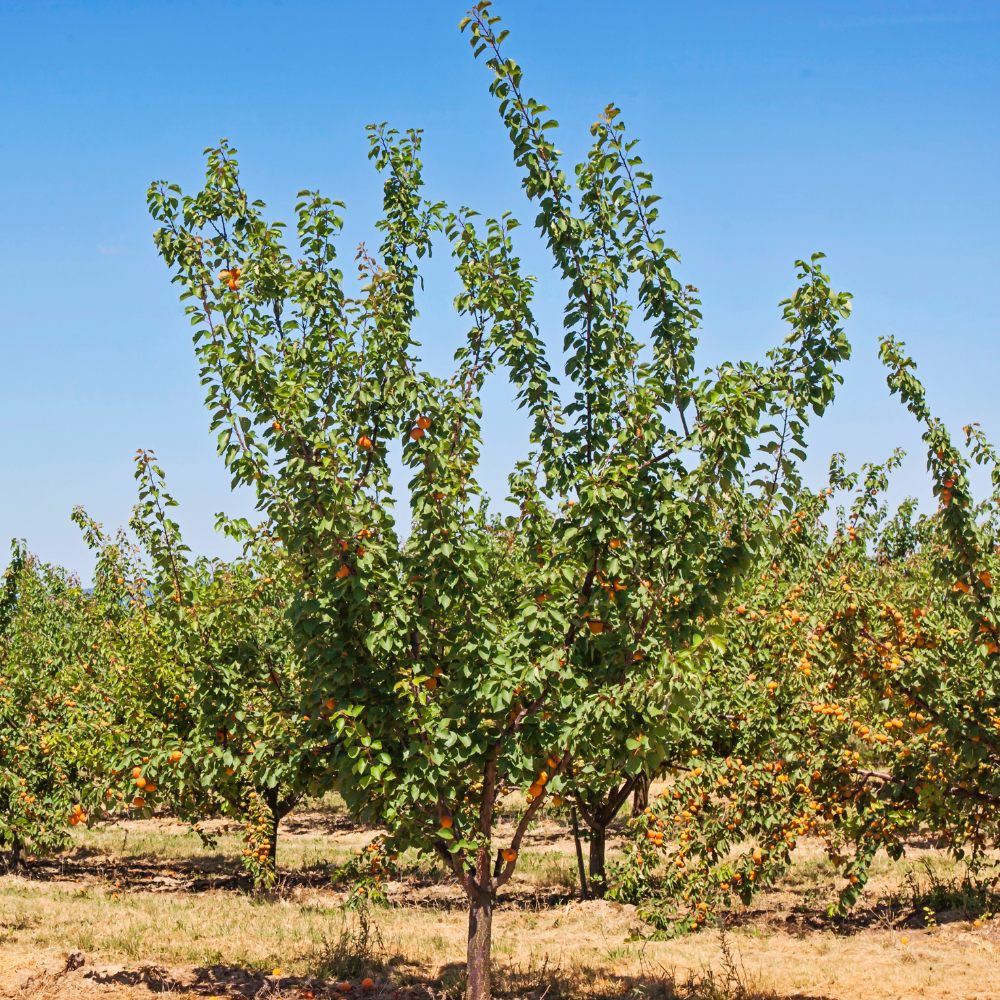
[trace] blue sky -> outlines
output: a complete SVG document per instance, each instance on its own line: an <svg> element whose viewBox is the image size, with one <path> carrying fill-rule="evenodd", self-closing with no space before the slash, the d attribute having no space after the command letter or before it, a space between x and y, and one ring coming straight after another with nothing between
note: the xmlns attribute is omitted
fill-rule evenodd
<svg viewBox="0 0 1000 1000"><path fill-rule="evenodd" d="M216 510L249 515L252 499L232 494L210 437L186 321L165 268L154 253L144 195L150 180L164 177L194 191L202 172L202 149L225 135L239 150L245 186L288 222L296 190L316 187L348 203L341 255L345 271L379 211L380 183L366 157L365 124L423 127L427 194L493 214L508 209L527 224L535 215L523 198L507 139L487 89L490 77L456 29L463 3L222 2L34 3L1 3L0 124L4 140L0 171L0 386L6 420L0 443L0 540L23 536L40 555L88 575L93 564L68 514L79 503L110 529L126 521L135 498L131 459L138 446L157 451L191 545L202 552L228 551L212 529ZM811 479L819 485L831 451L844 450L852 467L905 447L910 455L892 494L928 493L917 430L897 402L889 400L875 354L880 333L905 339L929 388L932 407L956 429L972 420L1000 439L1000 410L992 376L1000 364L997 318L1000 2L582 2L506 0L495 7L512 33L506 47L525 69L525 90L551 107L567 168L585 153L589 125L608 101L616 101L656 180L668 242L682 253L681 279L702 289L702 361L759 357L783 335L776 303L794 288L793 260L822 249L835 286L855 293L855 312L847 328L855 349L838 402L812 433ZM428 369L444 372L463 330L450 305L456 286L443 248L429 271L418 328ZM527 432L503 384L486 391L484 486L502 498L507 471L526 448ZM556 343L563 297L538 238L526 224L517 245L528 269L539 276L537 314Z"/></svg>

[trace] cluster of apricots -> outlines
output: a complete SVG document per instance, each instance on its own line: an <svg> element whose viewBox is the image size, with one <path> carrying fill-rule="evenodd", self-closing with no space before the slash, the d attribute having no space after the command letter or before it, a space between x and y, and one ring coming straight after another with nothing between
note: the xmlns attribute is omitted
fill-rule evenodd
<svg viewBox="0 0 1000 1000"><path fill-rule="evenodd" d="M238 267L220 271L219 276L219 280L227 285L230 291L237 291L240 286L240 281L242 270Z"/></svg>

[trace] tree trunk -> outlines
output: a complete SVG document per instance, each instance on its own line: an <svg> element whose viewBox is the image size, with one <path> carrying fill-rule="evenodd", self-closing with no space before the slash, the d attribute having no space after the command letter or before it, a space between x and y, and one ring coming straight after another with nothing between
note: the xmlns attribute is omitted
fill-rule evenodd
<svg viewBox="0 0 1000 1000"><path fill-rule="evenodd" d="M493 907L492 892L488 891L478 891L470 902L467 956L467 970L468 986L466 1000L490 1000L490 975L492 914Z"/></svg>
<svg viewBox="0 0 1000 1000"><path fill-rule="evenodd" d="M649 802L649 791L651 780L648 775L642 774L637 779L633 795L632 818L636 817L643 813L648 806Z"/></svg>
<svg viewBox="0 0 1000 1000"><path fill-rule="evenodd" d="M588 899L589 894L586 877L582 850L577 815L576 807L574 806L571 811L572 824L580 883L580 894L581 900Z"/></svg>
<svg viewBox="0 0 1000 1000"><path fill-rule="evenodd" d="M272 817L272 826L269 839L268 859L276 871L276 857L279 823L292 811L298 800L298 795L291 794L282 801L279 797L279 789L276 785L274 789L265 789L264 796Z"/></svg>
<svg viewBox="0 0 1000 1000"><path fill-rule="evenodd" d="M589 864L590 886L590 894L596 898L603 898L606 890L605 881L605 862L606 826L594 824L591 828Z"/></svg>
<svg viewBox="0 0 1000 1000"><path fill-rule="evenodd" d="M23 867L21 858L22 844L20 839L16 833L13 836L11 848L11 856L9 866L9 870L17 870Z"/></svg>
<svg viewBox="0 0 1000 1000"><path fill-rule="evenodd" d="M272 827L269 836L269 845L267 853L267 859L271 863L272 867L276 865L276 854L277 828L280 821L277 814L278 802L278 789L276 785L274 788L266 788L264 794L264 798L270 813Z"/></svg>

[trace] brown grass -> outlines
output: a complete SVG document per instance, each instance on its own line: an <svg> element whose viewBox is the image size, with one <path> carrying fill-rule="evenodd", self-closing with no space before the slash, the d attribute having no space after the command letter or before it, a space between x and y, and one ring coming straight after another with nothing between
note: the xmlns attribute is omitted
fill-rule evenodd
<svg viewBox="0 0 1000 1000"><path fill-rule="evenodd" d="M40 1000L75 997L230 996L345 996L332 985L347 975L356 985L366 973L374 976L376 999L457 996L462 988L466 928L461 896L432 864L404 857L403 877L391 887L392 907L360 915L345 910L326 873L373 836L373 831L351 827L334 805L297 814L280 838L281 885L269 896L227 887L238 867L239 834L220 825L217 847L205 850L195 835L166 819L79 832L77 849L21 875L0 877L0 997ZM881 858L852 925L836 928L825 915L835 890L831 872L815 844L801 846L792 869L777 891L760 895L752 910L734 914L729 932L710 931L671 941L648 941L634 907L572 899L576 865L566 830L550 823L535 830L510 894L502 899L494 924L495 993L506 997L750 1000L757 998L1000 998L1000 921L985 920L979 928L961 918L935 929L898 930L904 910L891 904L915 855L926 857L945 878L953 867L933 851L915 846L903 863ZM81 952L84 966L67 970L66 957ZM355 984L349 999L363 995Z"/></svg>

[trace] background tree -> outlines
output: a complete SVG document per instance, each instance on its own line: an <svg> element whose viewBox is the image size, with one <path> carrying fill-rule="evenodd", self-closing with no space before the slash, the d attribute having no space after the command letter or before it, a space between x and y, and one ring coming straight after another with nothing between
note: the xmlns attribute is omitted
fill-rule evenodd
<svg viewBox="0 0 1000 1000"><path fill-rule="evenodd" d="M75 577L30 555L24 543L14 542L0 597L0 844L10 849L8 866L21 867L25 852L48 853L67 844L69 827L90 822L101 808L102 776L110 732L118 716L100 681L103 663L94 641L113 609L107 581L99 565L95 589L88 595Z"/></svg>
<svg viewBox="0 0 1000 1000"><path fill-rule="evenodd" d="M706 729L704 762L679 777L637 825L639 837L615 888L638 897L651 892L650 916L667 929L697 926L736 893L745 901L787 867L797 838L807 832L825 837L829 858L842 874L840 910L854 905L880 848L898 859L912 835L928 836L968 865L969 879L995 864L987 849L996 844L1000 790L997 786L998 681L993 581L997 548L997 502L1000 480L995 451L975 426L966 428L967 457L931 413L903 346L888 338L881 343L891 387L922 422L939 510L913 523L914 502L908 498L892 518L880 500L899 453L884 467L866 467L861 483L834 470L835 485L857 489L849 514L841 510L829 536L817 501L806 500L789 542L727 608L725 653L712 668L731 705L728 728ZM979 505L973 502L968 474L971 461L990 466L994 493ZM733 858L726 856L741 843L749 844Z"/></svg>
<svg viewBox="0 0 1000 1000"><path fill-rule="evenodd" d="M274 879L279 824L305 793L318 794L331 785L329 771L300 737L307 720L300 718L302 672L294 653L287 616L294 585L284 574L286 563L268 535L243 522L219 521L226 532L244 541L245 556L230 562L191 557L170 510L177 505L164 486L163 475L152 454L141 451L136 458L140 502L130 523L140 544L132 547L111 543L81 510L76 515L91 542L128 582L130 613L102 632L99 643L112 669L118 705L127 706L129 724L115 750L113 795L122 806L148 810L163 803L194 824L217 812L238 817L248 824L244 863L258 881Z"/></svg>

